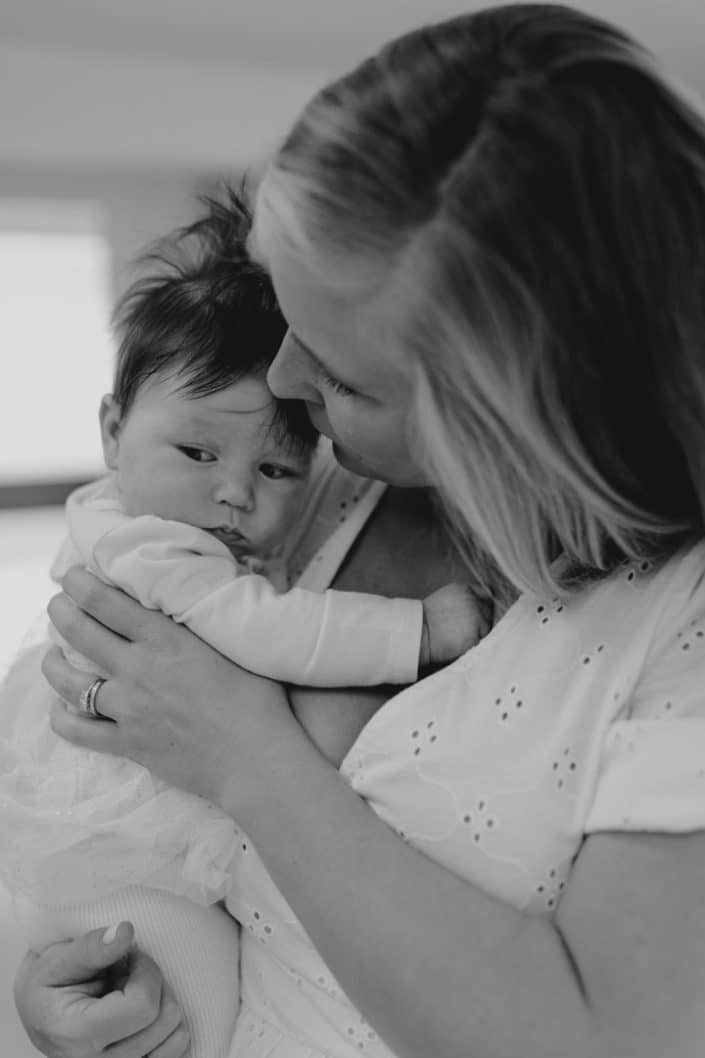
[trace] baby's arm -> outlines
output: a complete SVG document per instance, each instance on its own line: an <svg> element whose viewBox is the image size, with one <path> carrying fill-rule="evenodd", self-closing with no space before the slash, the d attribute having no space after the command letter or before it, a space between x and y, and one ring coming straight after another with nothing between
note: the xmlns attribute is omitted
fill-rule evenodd
<svg viewBox="0 0 705 1058"><path fill-rule="evenodd" d="M120 521L118 527L103 535L93 547L93 564L100 575L128 592L147 607L158 609L184 624L226 656L253 671L286 682L316 686L369 685L412 682L418 675L424 609L418 600L384 598L369 594L329 591L321 593L294 588L280 595L264 576L242 572L224 545L201 529L149 516Z"/></svg>
<svg viewBox="0 0 705 1058"><path fill-rule="evenodd" d="M420 667L445 664L455 659L476 644L482 636L486 634L490 626L486 610L467 586L454 583L438 589L423 600L423 625L420 656Z"/></svg>

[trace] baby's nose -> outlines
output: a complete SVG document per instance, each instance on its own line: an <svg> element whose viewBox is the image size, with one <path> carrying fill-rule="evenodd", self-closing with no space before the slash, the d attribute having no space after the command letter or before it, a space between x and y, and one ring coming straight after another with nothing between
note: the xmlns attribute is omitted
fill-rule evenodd
<svg viewBox="0 0 705 1058"><path fill-rule="evenodd" d="M251 511L254 505L254 493L250 482L239 477L229 477L221 481L217 486L215 496L216 502L223 503L244 511Z"/></svg>

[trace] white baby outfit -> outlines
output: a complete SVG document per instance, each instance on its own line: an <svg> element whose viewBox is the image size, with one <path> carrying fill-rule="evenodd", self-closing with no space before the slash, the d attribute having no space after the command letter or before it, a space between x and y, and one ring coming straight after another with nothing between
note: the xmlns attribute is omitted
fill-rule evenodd
<svg viewBox="0 0 705 1058"><path fill-rule="evenodd" d="M381 598L370 594L307 591L297 587L281 592L258 569L262 564L238 562L223 543L201 528L148 515L133 518L123 512L112 476L80 488L68 499L66 509L70 540L51 571L58 581L71 565L82 561L108 582L117 584L149 609L158 609L184 624L221 653L250 670L277 680L311 686L377 685L387 682L405 684L417 679L423 608L418 600ZM319 458L313 476L312 489L323 469Z"/></svg>
<svg viewBox="0 0 705 1058"><path fill-rule="evenodd" d="M122 512L111 480L105 479L77 490L66 505L70 534L51 570L57 580L76 561L88 565L107 581L118 584L147 607L164 611L241 665L283 681L319 686L411 682L416 678L422 618L420 601L295 588L279 592L264 575L247 571L214 536L191 526L150 516L131 518ZM69 746L50 731L47 710L52 691L21 658L7 678L14 697L5 693L0 732L0 822L22 854L7 856L17 873L12 886L43 902L94 898L123 884L146 883L207 904L222 898L227 890L227 862L232 853L231 821L201 800L156 781L136 763ZM307 537L307 525L316 522L315 540L345 523L325 521L332 501L358 507L350 497L377 492L365 481L337 467L328 447L317 460L301 522L292 533L298 542ZM13 832L7 818L25 810L24 826ZM288 588L288 575L277 562L282 589ZM46 813L52 834L42 831Z"/></svg>
<svg viewBox="0 0 705 1058"><path fill-rule="evenodd" d="M403 839L468 882L518 908L549 917L555 913L585 835L600 831L686 832L705 827L705 543L701 542L657 566L630 563L568 602L524 594L478 645L445 669L399 693L370 719L343 761L341 775ZM391 1052L347 999L274 884L247 837L242 839L236 876L225 905L241 923L241 1006L230 1058L390 1058ZM321 577L311 564L298 584L321 591L334 571L329 567Z"/></svg>
<svg viewBox="0 0 705 1058"><path fill-rule="evenodd" d="M59 739L49 728L50 690L40 672L46 641L27 648L14 664L3 687L0 712L0 877L9 885L34 947L127 917L136 924L138 943L155 957L185 1005L194 1037L193 1058L219 1058L227 1052L237 1010L237 929L216 904L231 888L243 838L234 822L208 802L166 785L131 761L81 749ZM284 681L323 686L412 681L416 679L422 619L421 602L350 593L286 590L294 576L286 569L286 555L275 558L274 575L284 592L277 591L264 576L235 561L225 546L203 530L150 516L131 519L122 512L112 480L106 479L78 490L66 505L70 535L51 571L57 579L74 562L86 563L108 582L116 583L148 607L163 610L242 665ZM337 552L345 552L381 495L382 486L353 476L335 464L329 445L322 445L315 461L300 523L292 529L291 542L301 556L315 547L310 562L325 575L329 552L325 538L333 536Z"/></svg>

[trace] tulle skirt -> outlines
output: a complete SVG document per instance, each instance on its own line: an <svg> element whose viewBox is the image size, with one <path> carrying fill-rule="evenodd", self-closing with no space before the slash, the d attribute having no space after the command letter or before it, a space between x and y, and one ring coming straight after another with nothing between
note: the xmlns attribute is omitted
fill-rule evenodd
<svg viewBox="0 0 705 1058"><path fill-rule="evenodd" d="M49 714L53 693L40 669L48 645L47 640L24 647L0 688L0 879L13 892L43 907L96 901L129 885L144 885L173 893L205 906L222 899L230 888L231 870L243 837L232 819L206 800L183 792L155 779L145 768L129 760L76 747L57 736L51 729Z"/></svg>

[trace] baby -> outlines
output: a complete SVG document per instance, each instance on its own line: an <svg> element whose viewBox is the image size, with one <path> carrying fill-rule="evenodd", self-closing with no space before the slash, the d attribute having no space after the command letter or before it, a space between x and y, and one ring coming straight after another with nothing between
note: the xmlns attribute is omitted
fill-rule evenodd
<svg viewBox="0 0 705 1058"><path fill-rule="evenodd" d="M265 273L248 258L245 246L251 217L233 193L226 205L210 202L207 214L148 259L154 268L128 291L115 314L120 341L113 393L101 401L100 421L107 476L76 491L67 502L68 538L51 570L55 580L78 561L151 608L162 610L239 664L274 679L306 685L333 686L412 682L421 666L449 661L477 642L481 631L478 610L466 589L452 584L421 601L330 591L320 593L289 586L287 559L296 524L316 489L317 437L301 404L273 399L264 377L286 329ZM44 646L25 650L7 677L0 714L0 874L16 895L18 911L35 947L111 921L132 920L141 946L155 957L179 996L192 1032L193 1058L216 1058L227 1053L237 1011L237 928L216 904L229 889L232 863L243 838L234 822L206 802L168 787L134 762L77 749L54 736L48 721L48 690L38 670ZM100 723L99 682L85 702Z"/></svg>

